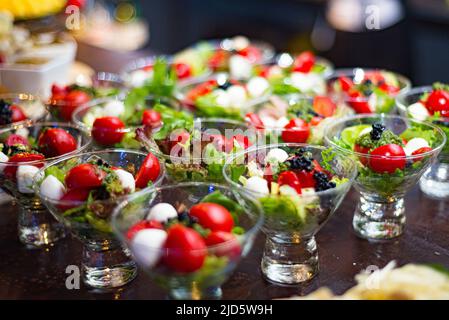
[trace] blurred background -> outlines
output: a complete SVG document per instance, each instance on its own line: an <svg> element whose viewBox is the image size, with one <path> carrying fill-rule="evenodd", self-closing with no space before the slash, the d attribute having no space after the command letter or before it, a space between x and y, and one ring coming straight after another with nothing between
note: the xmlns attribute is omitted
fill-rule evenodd
<svg viewBox="0 0 449 320"><path fill-rule="evenodd" d="M143 52L166 53L173 53L202 39L222 38L239 34L272 43L277 50L295 52L310 49L334 62L337 67L381 67L402 73L410 77L415 85L429 84L437 80L449 82L449 1L445 0L211 0L117 1L101 1L124 20L130 21L140 16L148 25L149 31L148 41L144 46Z"/></svg>

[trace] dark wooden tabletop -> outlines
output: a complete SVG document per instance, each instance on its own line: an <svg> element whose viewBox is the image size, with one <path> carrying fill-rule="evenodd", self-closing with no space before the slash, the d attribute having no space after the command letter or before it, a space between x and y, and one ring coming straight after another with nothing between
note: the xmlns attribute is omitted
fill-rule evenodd
<svg viewBox="0 0 449 320"><path fill-rule="evenodd" d="M317 235L321 269L319 275L307 284L296 286L281 286L267 282L262 277L260 269L260 261L264 240L263 234L259 236L249 256L243 260L233 275L223 286L223 299L267 299L306 294L322 286L329 286L336 294L341 294L354 284L354 275L369 266L384 267L390 260L395 260L401 265L407 263L438 263L449 267L449 203L427 199L416 187L406 198L407 218L407 227L404 235L395 240L381 243L373 243L357 238L352 231L351 220L357 197L357 192L351 192L336 213ZM65 268L69 265L79 265L81 258L81 246L78 240L67 238L48 250L27 250L18 242L16 229L17 217L17 208L9 204L0 206L0 299L165 299L165 293L155 286L143 272L129 285L111 292L95 292L84 286L77 290L68 290L65 286Z"/></svg>

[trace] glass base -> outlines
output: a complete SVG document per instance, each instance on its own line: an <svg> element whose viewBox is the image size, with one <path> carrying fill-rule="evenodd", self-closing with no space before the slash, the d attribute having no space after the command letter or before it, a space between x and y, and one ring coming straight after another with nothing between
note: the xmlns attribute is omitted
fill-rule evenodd
<svg viewBox="0 0 449 320"><path fill-rule="evenodd" d="M421 191L428 196L435 199L440 199L438 200L449 198L449 163L436 163L424 173L419 183Z"/></svg>
<svg viewBox="0 0 449 320"><path fill-rule="evenodd" d="M314 238L306 240L300 240L287 242L282 240L267 237L264 253L261 263L262 272L267 279L274 282L285 284L296 284L308 281L314 277L319 272L317 246Z"/></svg>
<svg viewBox="0 0 449 320"><path fill-rule="evenodd" d="M82 266L84 283L91 287L101 289L109 289L123 286L132 281L137 276L137 268L135 262L130 259L130 255L128 251L123 249L117 244L107 241L99 243L91 243L83 249L83 261Z"/></svg>
<svg viewBox="0 0 449 320"><path fill-rule="evenodd" d="M18 233L19 239L27 248L34 249L53 245L57 241L65 237L66 233L63 225L55 220L54 218L38 200L32 200L26 203L17 203L20 207L18 221Z"/></svg>
<svg viewBox="0 0 449 320"><path fill-rule="evenodd" d="M380 202L374 201L362 195L356 208L353 219L353 228L358 236L366 239L379 240L385 240L394 238L400 236L403 232L406 218L405 213L404 198L393 198L386 202Z"/></svg>
<svg viewBox="0 0 449 320"><path fill-rule="evenodd" d="M217 300L221 299L222 295L222 289L219 287L212 287L207 289L197 290L194 286L191 290L187 289L178 289L170 291L170 298L178 300Z"/></svg>

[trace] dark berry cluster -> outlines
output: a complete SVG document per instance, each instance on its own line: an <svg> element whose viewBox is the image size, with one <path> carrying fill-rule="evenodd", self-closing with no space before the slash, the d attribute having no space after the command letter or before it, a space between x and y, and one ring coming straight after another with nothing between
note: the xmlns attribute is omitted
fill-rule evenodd
<svg viewBox="0 0 449 320"><path fill-rule="evenodd" d="M109 163L108 163L102 159L101 158L99 159L94 163L98 166L106 168L110 168L110 167Z"/></svg>
<svg viewBox="0 0 449 320"><path fill-rule="evenodd" d="M376 123L372 125L372 130L370 133L372 141L373 140L380 140L382 136L382 134L386 129L387 128L383 125L379 123Z"/></svg>
<svg viewBox="0 0 449 320"><path fill-rule="evenodd" d="M227 90L228 88L232 86L232 85L233 84L228 81L227 81L223 83L218 85L218 88L223 90Z"/></svg>
<svg viewBox="0 0 449 320"><path fill-rule="evenodd" d="M16 154L17 154L30 151L28 146L20 144L16 144L11 146L3 145L3 149L2 152L6 155L10 157Z"/></svg>
<svg viewBox="0 0 449 320"><path fill-rule="evenodd" d="M309 171L313 170L312 159L309 158L304 156L305 155L301 155L299 156L297 155L289 160L288 161L289 165L291 169L300 170L304 170Z"/></svg>
<svg viewBox="0 0 449 320"><path fill-rule="evenodd" d="M12 115L12 111L10 107L10 104L5 101L6 100L0 99L0 125L3 125L10 124L12 120L11 121Z"/></svg>
<svg viewBox="0 0 449 320"><path fill-rule="evenodd" d="M320 172L316 171L313 176L316 182L316 188L315 186L316 191L322 191L327 190L333 188L337 187L336 186L335 182L331 182L328 177L324 172Z"/></svg>

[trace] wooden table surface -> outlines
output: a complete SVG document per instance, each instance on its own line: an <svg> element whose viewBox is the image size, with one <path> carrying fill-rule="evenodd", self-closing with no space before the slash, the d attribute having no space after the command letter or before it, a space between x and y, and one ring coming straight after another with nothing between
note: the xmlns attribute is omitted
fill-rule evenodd
<svg viewBox="0 0 449 320"><path fill-rule="evenodd" d="M373 243L357 238L352 231L351 220L358 194L352 190L338 211L317 235L321 269L319 275L306 284L295 286L281 286L268 282L261 277L260 262L264 238L261 233L249 256L243 260L233 275L223 286L223 299L268 299L308 293L322 286L329 286L336 294L341 294L354 284L354 275L369 266L384 267L390 260L396 260L400 265L411 262L420 263L438 263L449 267L449 202L436 201L427 198L416 188L406 197L407 223L405 234L393 241ZM65 286L65 269L67 265L79 265L81 258L81 245L77 240L68 238L58 243L49 250L27 250L18 242L16 229L17 217L17 208L9 204L0 206L0 299L165 299L165 293L155 286L142 271L132 283L124 287L110 292L96 292L84 286L77 290L68 290Z"/></svg>

